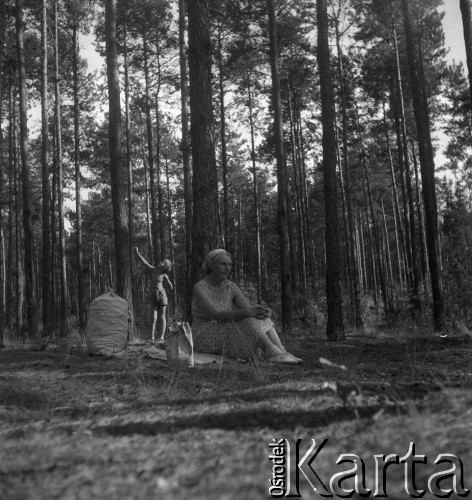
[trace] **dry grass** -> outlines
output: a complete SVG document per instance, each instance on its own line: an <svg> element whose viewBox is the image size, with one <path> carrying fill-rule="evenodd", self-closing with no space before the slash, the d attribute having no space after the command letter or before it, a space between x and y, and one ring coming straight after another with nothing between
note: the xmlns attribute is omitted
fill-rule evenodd
<svg viewBox="0 0 472 500"><path fill-rule="evenodd" d="M255 499L268 497L268 482L271 473L268 444L273 438L329 440L316 463L322 477L333 473L339 453L355 453L365 460L368 481L372 481L372 455L378 453L406 454L410 441L416 442L417 450L434 460L441 451L460 456L471 478L471 409L472 363L470 337L453 333L445 340L413 329L381 331L377 338L351 336L343 343L329 344L309 331L299 330L299 338L285 339L292 350L306 360L300 368L264 364L212 365L180 370L169 369L165 363L135 355L120 359L107 359L86 355L78 338L66 348L51 346L44 352L8 349L0 352L0 450L9 459L0 461L1 500L128 499ZM390 498L405 498L402 469L389 469ZM429 468L418 474L418 485L424 484ZM343 398L343 390L352 384L357 389ZM332 361L334 366L319 364L319 356ZM346 371L334 365L345 365Z"/></svg>

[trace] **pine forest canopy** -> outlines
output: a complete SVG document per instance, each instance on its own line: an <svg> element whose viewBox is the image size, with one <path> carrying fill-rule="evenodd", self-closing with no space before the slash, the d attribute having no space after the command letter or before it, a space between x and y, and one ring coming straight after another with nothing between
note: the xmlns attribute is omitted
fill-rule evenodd
<svg viewBox="0 0 472 500"><path fill-rule="evenodd" d="M133 257L136 245L151 263L167 258L175 263L170 313L173 318L189 318L192 285L198 278L202 258L211 248L224 247L233 255L233 276L252 299L271 304L288 333L298 319L313 327L326 325L329 340L342 340L345 326L360 329L373 309L383 320L400 317L427 318L438 332L452 319L470 322L472 260L471 91L468 66L448 60L443 28L444 6L442 0L178 0L86 1L68 0L4 0L0 6L0 194L1 254L0 321L3 327L33 339L56 328L64 334L72 323L85 327L87 303L110 286L129 301L136 329L149 320L146 295L149 278ZM470 48L471 0L459 0L464 23L464 46ZM92 41L103 63L93 72L89 67L91 57L82 40Z"/></svg>

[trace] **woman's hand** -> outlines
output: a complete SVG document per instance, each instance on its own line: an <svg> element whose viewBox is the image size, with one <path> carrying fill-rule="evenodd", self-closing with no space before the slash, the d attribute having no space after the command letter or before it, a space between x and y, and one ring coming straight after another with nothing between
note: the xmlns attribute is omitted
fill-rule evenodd
<svg viewBox="0 0 472 500"><path fill-rule="evenodd" d="M263 307L265 311L265 318L271 318L272 316L272 311L269 307L263 306Z"/></svg>
<svg viewBox="0 0 472 500"><path fill-rule="evenodd" d="M259 305L255 305L257 306L251 306L249 309L250 316L259 319L264 319L270 317L271 312L269 308Z"/></svg>

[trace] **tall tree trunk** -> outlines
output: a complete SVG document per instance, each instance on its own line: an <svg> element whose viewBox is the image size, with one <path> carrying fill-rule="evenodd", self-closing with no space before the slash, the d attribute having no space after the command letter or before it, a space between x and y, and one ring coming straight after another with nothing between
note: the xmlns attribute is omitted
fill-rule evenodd
<svg viewBox="0 0 472 500"><path fill-rule="evenodd" d="M51 199L51 243L52 253L51 257L52 277L52 322L56 327L59 323L59 312L60 298L57 292L60 288L58 275L60 270L58 266L58 247L57 238L58 234L57 211L57 197L58 185L57 180L58 174L56 150L57 150L56 141L56 132L55 119L54 117L53 140L53 152L54 150L52 165Z"/></svg>
<svg viewBox="0 0 472 500"><path fill-rule="evenodd" d="M255 141L254 124L253 113L253 100L250 76L249 70L247 73L247 82L248 102L250 126L251 148L252 175L253 185L254 210L256 239L256 290L257 302L259 303L261 299L261 245L260 222L259 197L257 181L257 171L256 162Z"/></svg>
<svg viewBox="0 0 472 500"><path fill-rule="evenodd" d="M48 72L48 60L47 19L47 0L42 0L41 35L41 128L42 149L41 151L42 175L42 310L43 326L46 332L50 325L52 307L51 300L51 254L50 197L49 174L48 102L48 94L47 90Z"/></svg>
<svg viewBox="0 0 472 500"><path fill-rule="evenodd" d="M423 282L426 282L428 272L427 265L426 247L424 239L424 231L423 218L421 198L420 188L420 184L418 172L417 157L415 152L415 148L413 140L411 142L411 147L413 160L415 175L416 199L417 212L418 220L419 232L420 248L421 258L420 258L422 273L422 278Z"/></svg>
<svg viewBox="0 0 472 500"><path fill-rule="evenodd" d="M24 254L24 240L22 232L21 215L21 200L20 179L19 170L20 170L18 157L15 153L15 164L16 168L15 181L15 224L16 228L15 235L16 263L16 325L18 335L22 332L24 325L25 285ZM17 133L15 133L15 150L17 147Z"/></svg>
<svg viewBox="0 0 472 500"><path fill-rule="evenodd" d="M270 48L270 55L272 86L272 101L274 117L275 150L277 166L277 183L279 238L282 306L282 321L284 329L288 330L292 327L293 299L291 277L291 265L288 220L288 179L284 144L281 95L278 55L278 47L274 0L267 0Z"/></svg>
<svg viewBox="0 0 472 500"><path fill-rule="evenodd" d="M310 256L309 255L309 246L308 242L309 236L308 213L306 207L305 187L306 183L306 178L304 170L304 160L303 143L301 135L300 116L300 112L297 92L294 90L293 85L291 85L293 97L291 104L291 125L295 155L294 172L294 179L298 179L298 185L295 186L299 208L299 239L300 243L299 254L299 258L301 270L301 291L304 296L307 290L307 280Z"/></svg>
<svg viewBox="0 0 472 500"><path fill-rule="evenodd" d="M299 154L296 137L294 121L294 112L291 94L292 90L290 87L288 91L289 103L290 137L293 146L291 154L293 174L293 185L295 198L294 201L294 205L296 225L298 244L298 261L299 263L297 276L301 295L304 296L306 289L306 278L305 247L303 227L304 217L303 219L302 202L299 174Z"/></svg>
<svg viewBox="0 0 472 500"><path fill-rule="evenodd" d="M142 35L143 41L144 75L145 75L145 101L147 140L148 154L149 174L150 196L151 224L152 242L153 252L150 256L151 262L157 263L160 258L160 252L158 226L155 187L155 177L154 162L152 128L151 112L150 91L149 70L148 53L149 51L148 46L147 35L143 27Z"/></svg>
<svg viewBox="0 0 472 500"><path fill-rule="evenodd" d="M77 296L79 325L83 330L86 326L85 286L84 279L83 252L82 229L81 200L81 182L80 159L80 152L79 123L80 119L79 100L79 53L78 34L79 30L78 21L75 21L73 28L73 76L74 98L74 156L75 178L76 202L76 223L77 239L76 243L77 275Z"/></svg>
<svg viewBox="0 0 472 500"><path fill-rule="evenodd" d="M212 105L210 25L207 1L203 0L193 0L188 3L189 59L191 124L191 136L193 167L193 217L192 238L193 242L192 255L192 284L199 279L201 265L207 253L217 245L217 235L215 229L218 224L218 192L214 137L214 121Z"/></svg>
<svg viewBox="0 0 472 500"><path fill-rule="evenodd" d="M317 0L318 49L317 54L320 76L320 81L323 135L322 141L323 153L323 165L325 212L326 293L327 297L328 320L327 327L327 337L329 341L338 341L344 339L344 330L342 308L341 283L341 264L339 244L337 184L336 173L336 150L333 106L334 102L333 89L333 83L331 74L327 6L327 0Z"/></svg>
<svg viewBox="0 0 472 500"><path fill-rule="evenodd" d="M397 237L396 238L398 261L400 283L403 285L402 268L403 268L402 263L406 264L406 257L404 254L405 249L404 244L404 237L401 223L399 205L397 189L391 149L389 135L386 127L386 141L389 160L389 169L392 187L392 196L394 212L394 217Z"/></svg>
<svg viewBox="0 0 472 500"><path fill-rule="evenodd" d="M159 237L159 244L160 252L158 261L162 261L166 256L166 221L163 210L164 204L163 191L161 181L161 130L160 123L159 100L159 93L161 76L160 75L160 67L159 56L158 59L158 80L157 89L155 100L156 128L156 170L157 176L156 180L157 184L157 194Z"/></svg>
<svg viewBox="0 0 472 500"><path fill-rule="evenodd" d="M7 302L6 293L6 257L4 252L2 255L3 258L0 264L2 275L2 287L0 291L1 308L0 311L0 347L3 346L3 325L5 324L6 312L6 300ZM0 68L3 68L4 52L3 41L5 38L6 20L5 15L5 2L3 1L0 5ZM3 91L4 87L3 83L6 72L0 71L0 155L3 149L4 140L3 123L3 109L4 95ZM3 184L3 178L0 182L1 193L4 193ZM3 218L0 216L0 222L3 226ZM2 231L2 242L4 235ZM2 203L6 204L2 198Z"/></svg>
<svg viewBox="0 0 472 500"><path fill-rule="evenodd" d="M133 258L130 257L133 255L134 237L134 229L133 216L134 202L133 179L133 172L131 158L131 132L130 109L130 97L128 51L127 26L128 13L125 6L125 11L123 23L123 38L124 76L125 98L125 126L126 148L126 168L128 176L128 214L129 236L130 273L131 275L131 293L135 295L135 279L133 269ZM131 329L134 330L134 324Z"/></svg>
<svg viewBox="0 0 472 500"><path fill-rule="evenodd" d="M32 200L31 177L29 161L27 113L28 109L25 63L24 31L23 8L23 0L16 0L16 19L17 49L19 80L20 108L20 148L22 167L23 220L24 232L25 267L26 286L27 320L28 329L31 337L39 344L41 335L41 326L37 308L36 287L36 278L33 267L34 249L34 241L32 219Z"/></svg>
<svg viewBox="0 0 472 500"><path fill-rule="evenodd" d="M153 252L152 229L152 224L150 196L150 190L148 176L148 170L144 167L144 178L145 196L146 218L146 230L147 240L148 254L151 261L152 259ZM142 159L143 165L146 165L146 151L144 131L141 129L141 133L142 155Z"/></svg>
<svg viewBox="0 0 472 500"><path fill-rule="evenodd" d="M105 9L106 58L109 104L109 140L110 162L110 172L114 227L116 266L116 282L118 294L128 302L131 320L133 325L133 308L131 282L129 243L129 234L126 199L123 187L123 181L127 173L122 165L121 146L121 140L122 132L119 76L117 60L116 25L116 0L106 0Z"/></svg>
<svg viewBox="0 0 472 500"><path fill-rule="evenodd" d="M55 80L55 128L56 150L57 180L57 200L58 206L59 240L60 284L61 301L60 302L60 312L61 330L62 334L66 334L68 327L68 317L67 273L65 247L64 212L63 189L63 173L62 150L61 110L61 98L59 80L59 45L58 22L58 9L57 0L54 0L54 42L55 64L54 76Z"/></svg>
<svg viewBox="0 0 472 500"><path fill-rule="evenodd" d="M421 311L421 302L419 296L420 277L418 261L417 241L415 225L413 193L411 175L408 145L403 88L400 66L399 55L396 30L392 14L392 29L396 59L396 81L400 111L401 125L401 140L400 144L403 148L405 177L408 200L408 216L409 227L405 229L410 231L412 278L412 288L410 294L413 310L416 311Z"/></svg>
<svg viewBox="0 0 472 500"><path fill-rule="evenodd" d="M356 260L354 241L354 221L352 205L351 192L350 170L348 144L348 128L347 105L347 89L343 63L343 55L341 47L341 36L339 30L339 21L336 17L335 27L336 31L336 42L338 58L338 68L341 86L340 92L341 96L342 128L343 161L345 188L346 205L348 225L348 258L350 274L350 280L352 284L354 305L355 325L357 329L361 328L363 323L361 313L359 282L359 278Z"/></svg>
<svg viewBox="0 0 472 500"><path fill-rule="evenodd" d="M168 159L169 158L165 157L165 164L166 186L166 195L167 217L168 221L167 225L168 229L169 253L168 255L171 262L174 262L174 247L173 243L174 239L173 234L173 223L172 216L173 218L172 208L169 170ZM171 294L171 307L169 312L169 316L175 315L176 305L176 301L175 299L178 293L176 279L175 266L173 266L171 273L173 288Z"/></svg>
<svg viewBox="0 0 472 500"><path fill-rule="evenodd" d="M223 240L228 251L232 252L232 242L230 241L229 220L228 178L228 164L227 153L226 130L226 119L225 96L224 85L223 62L222 54L223 48L221 28L221 22L218 22L218 55L219 77L220 116L221 153L222 178L223 190Z"/></svg>
<svg viewBox="0 0 472 500"><path fill-rule="evenodd" d="M460 0L460 6L462 18L465 46L469 80L469 90L472 102L472 5L471 0Z"/></svg>
<svg viewBox="0 0 472 500"><path fill-rule="evenodd" d="M10 74L9 105L9 150L8 169L9 199L8 230L8 246L7 267L10 278L7 283L6 325L12 330L13 324L14 288L13 284L15 275L14 270L13 258L14 244L14 225L15 203L15 192L14 188L15 184L16 154L16 141L15 136L16 120L14 106L14 88L12 79Z"/></svg>
<svg viewBox="0 0 472 500"><path fill-rule="evenodd" d="M381 234L378 229L377 222L375 215L368 171L366 157L367 159L367 154L365 150L361 129L358 108L355 104L356 116L356 122L361 150L362 163L365 176L365 188L367 191L363 194L365 195L366 207L368 203L371 215L373 233L375 244L378 268L382 298L384 303L384 307L387 311L390 307L388 299L387 287L385 278L385 274L383 266L383 260L381 256L380 240Z"/></svg>
<svg viewBox="0 0 472 500"><path fill-rule="evenodd" d="M424 82L424 72L421 57L418 64L410 21L408 4L407 0L402 0L410 76L410 81L413 98L413 105L417 130L423 192L426 220L427 247L433 300L433 319L435 331L440 332L444 327L444 302L439 249L438 213L435 186L434 155L431 138L428 105Z"/></svg>
<svg viewBox="0 0 472 500"><path fill-rule="evenodd" d="M185 39L185 22L186 0L179 0L179 50L180 72L181 94L181 121L182 135L181 142L184 185L185 232L185 283L184 298L185 318L190 320L191 312L191 302L192 288L191 284L192 272L191 260L192 250L192 184L190 168L190 156L189 137L188 96L187 57L186 58L187 49Z"/></svg>
<svg viewBox="0 0 472 500"><path fill-rule="evenodd" d="M314 264L314 247L311 234L312 233L310 217L308 216L309 212L306 165L306 159L303 132L303 126L301 116L300 106L298 94L294 92L294 107L295 113L294 117L295 133L295 141L297 149L299 153L299 175L301 192L302 210L303 221L305 266L307 276L305 280L308 285L308 277L312 277L312 284L314 281L314 275L315 271Z"/></svg>

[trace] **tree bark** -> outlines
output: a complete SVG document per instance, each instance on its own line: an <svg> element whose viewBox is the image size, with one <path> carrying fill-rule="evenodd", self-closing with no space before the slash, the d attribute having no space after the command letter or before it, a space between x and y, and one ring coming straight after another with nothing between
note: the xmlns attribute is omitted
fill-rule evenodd
<svg viewBox="0 0 472 500"><path fill-rule="evenodd" d="M134 236L134 227L133 218L134 202L133 179L133 171L131 159L131 135L130 104L129 68L128 57L128 32L127 27L128 13L125 6L123 26L123 42L124 74L125 98L125 126L126 148L126 168L128 175L128 214L130 267L132 294L135 294L135 279L133 269L133 258ZM131 328L134 329L134 324Z"/></svg>
<svg viewBox="0 0 472 500"><path fill-rule="evenodd" d="M259 303L261 299L261 244L260 221L259 198L257 179L256 154L255 149L255 138L253 112L253 100L250 75L248 70L247 77L247 83L248 103L250 128L251 150L252 173L254 208L256 240L256 292L257 302Z"/></svg>
<svg viewBox="0 0 472 500"><path fill-rule="evenodd" d="M74 98L74 156L75 178L76 204L76 248L77 270L77 296L79 324L80 328L85 329L87 320L86 315L83 252L82 224L81 201L81 182L80 159L80 142L79 129L80 125L79 92L79 67L78 20L73 25L73 76Z"/></svg>
<svg viewBox="0 0 472 500"><path fill-rule="evenodd" d="M190 165L189 128L188 105L188 89L187 58L186 54L187 50L185 39L186 24L185 20L186 4L186 0L179 0L179 49L181 96L181 125L182 133L181 140L182 160L184 183L185 236L185 280L184 299L185 317L188 321L191 316L191 301L192 289L191 283L192 227L192 183Z"/></svg>
<svg viewBox="0 0 472 500"><path fill-rule="evenodd" d="M122 164L121 138L122 134L121 119L120 89L117 59L116 28L116 0L106 0L105 7L106 60L109 103L109 137L110 171L113 212L115 244L117 293L128 302L131 319L133 325L133 308L131 282L129 244L129 234L126 199L123 187L123 180L127 174Z"/></svg>
<svg viewBox="0 0 472 500"><path fill-rule="evenodd" d="M414 311L421 311L421 302L419 297L420 277L418 261L417 241L415 225L413 192L412 186L408 144L404 100L402 79L401 75L397 37L394 21L392 15L392 29L396 60L396 80L400 110L401 126L401 141L398 142L403 151L405 177L408 201L408 217L409 227L405 229L410 232L411 255L411 269L412 275L410 297Z"/></svg>
<svg viewBox="0 0 472 500"><path fill-rule="evenodd" d="M221 29L221 22L218 22L218 56L219 78L220 115L221 154L222 177L223 191L223 232L222 230L223 241L228 251L232 252L232 243L230 238L229 223L229 209L228 186L228 163L227 152L226 129L226 119L225 96L224 83L223 60L222 53L223 49L223 45Z"/></svg>
<svg viewBox="0 0 472 500"><path fill-rule="evenodd" d="M277 190L278 208L279 242L282 306L282 322L284 329L288 330L292 327L293 299L291 277L291 265L288 220L288 181L286 161L284 146L280 81L278 55L278 48L275 13L275 0L267 0L270 47L270 57L272 84L272 101L274 118L275 149L277 168Z"/></svg>
<svg viewBox="0 0 472 500"><path fill-rule="evenodd" d="M26 285L27 325L32 339L33 337L38 344L41 336L41 328L38 315L36 292L36 278L33 267L34 251L34 241L32 219L32 199L31 178L29 158L27 112L28 108L25 62L24 30L23 9L23 0L16 0L16 20L17 50L19 81L20 107L19 106L20 130L20 149L22 168L22 184L24 240L25 260L24 258Z"/></svg>
<svg viewBox="0 0 472 500"><path fill-rule="evenodd" d="M472 102L472 5L471 0L460 0L460 6L463 24L464 39L465 43L467 65L468 69L469 83L469 89Z"/></svg>
<svg viewBox="0 0 472 500"><path fill-rule="evenodd" d="M50 325L52 308L51 299L51 248L50 203L49 166L49 142L48 119L48 94L47 90L48 74L47 5L47 0L42 0L42 6L41 29L41 133L42 147L41 151L42 177L42 310L43 326L46 332Z"/></svg>
<svg viewBox="0 0 472 500"><path fill-rule="evenodd" d="M57 195L58 211L59 233L59 253L60 275L60 292L61 296L60 305L60 314L61 330L62 334L66 334L68 327L68 304L67 271L65 249L64 210L63 191L63 173L62 150L61 108L61 97L59 81L59 46L58 23L58 9L57 0L54 1L54 41L55 63L54 77L55 81L55 131L57 178Z"/></svg>
<svg viewBox="0 0 472 500"><path fill-rule="evenodd" d="M15 276L13 259L14 245L15 240L14 229L15 199L15 188L16 146L16 141L15 132L16 122L14 104L14 88L12 79L10 74L9 105L9 137L8 142L9 146L8 171L9 212L8 217L8 245L7 266L8 274L10 278L7 283L6 325L12 330L13 324L14 288Z"/></svg>
<svg viewBox="0 0 472 500"><path fill-rule="evenodd" d="M334 102L333 89L333 83L331 74L327 6L327 0L317 0L318 49L317 54L320 76L323 139L322 137L325 210L325 245L326 267L326 289L328 314L327 337L329 341L339 341L345 339L342 309L341 282L341 264L339 244L337 183L336 174L336 150L333 106Z"/></svg>
<svg viewBox="0 0 472 500"><path fill-rule="evenodd" d="M424 82L424 72L421 59L417 60L409 14L408 0L402 0L402 4L406 37L411 86L413 98L413 106L417 130L423 192L426 221L426 230L428 255L433 301L433 321L435 331L441 332L444 327L444 302L439 249L438 213L435 187L434 154L431 138L429 114L428 105Z"/></svg>
<svg viewBox="0 0 472 500"><path fill-rule="evenodd" d="M343 61L343 55L341 47L341 36L339 30L339 21L336 17L335 23L336 35L336 42L338 58L338 68L341 87L340 91L341 97L342 129L343 161L345 188L346 206L348 226L348 236L347 240L349 269L353 292L353 305L355 324L357 329L361 328L363 323L361 313L359 282L359 275L356 260L354 240L354 221L352 205L349 156L348 145L348 128L347 105L347 89Z"/></svg>
<svg viewBox="0 0 472 500"><path fill-rule="evenodd" d="M188 3L188 21L190 96L191 122L191 138L193 165L193 215L192 238L193 242L192 253L192 283L196 282L200 275L200 268L207 253L216 247L217 242L218 208L218 193L214 133L214 121L212 105L210 26L208 8L206 0L193 0Z"/></svg>
<svg viewBox="0 0 472 500"><path fill-rule="evenodd" d="M160 251L158 227L157 212L155 190L155 174L154 165L153 142L151 111L149 74L148 51L148 46L147 35L143 25L143 30L142 34L143 42L144 73L145 79L145 107L146 119L147 141L148 153L149 175L150 197L151 222L152 248L152 254L150 255L151 263L155 263L159 262L160 256Z"/></svg>

